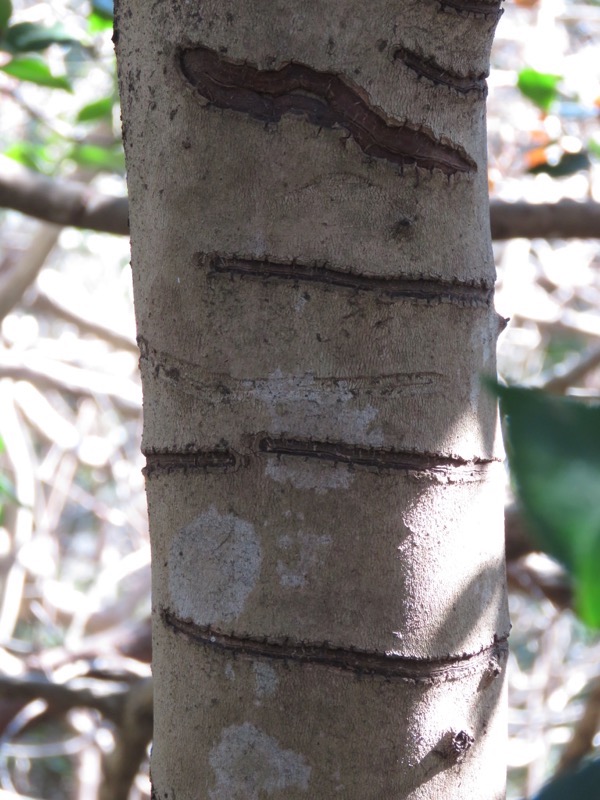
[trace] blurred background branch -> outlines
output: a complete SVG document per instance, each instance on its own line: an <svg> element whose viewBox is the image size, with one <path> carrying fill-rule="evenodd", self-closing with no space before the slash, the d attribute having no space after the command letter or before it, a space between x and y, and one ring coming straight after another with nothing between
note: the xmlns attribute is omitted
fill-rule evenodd
<svg viewBox="0 0 600 800"><path fill-rule="evenodd" d="M129 235L127 198L103 194L77 181L45 177L7 159L0 159L0 207L13 210L57 225L78 227L118 235ZM562 200L552 203L509 202L493 198L490 205L490 217L493 240L503 240L521 237L531 239L600 238L600 204L593 201Z"/></svg>

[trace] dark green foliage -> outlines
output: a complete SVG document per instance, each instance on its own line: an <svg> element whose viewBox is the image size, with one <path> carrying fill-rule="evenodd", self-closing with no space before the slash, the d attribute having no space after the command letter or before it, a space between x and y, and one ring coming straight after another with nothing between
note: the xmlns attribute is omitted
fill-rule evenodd
<svg viewBox="0 0 600 800"><path fill-rule="evenodd" d="M67 33L62 25L58 24L48 27L28 22L23 22L12 25L6 29L0 44L4 50L14 53L37 51L41 51L53 44L59 44L63 45L72 44L77 41Z"/></svg>
<svg viewBox="0 0 600 800"><path fill-rule="evenodd" d="M530 168L527 172L534 174L546 173L555 178L570 176L582 170L590 169L590 160L588 155L584 150L574 153L564 152L556 164L544 163L538 164Z"/></svg>
<svg viewBox="0 0 600 800"><path fill-rule="evenodd" d="M587 763L578 771L562 775L546 784L531 800L594 800L600 796L600 758Z"/></svg>
<svg viewBox="0 0 600 800"><path fill-rule="evenodd" d="M6 73L20 80L25 81L32 82L45 87L63 89L67 91L72 91L72 87L66 76L57 76L52 73L49 66L42 58L32 55L28 57L14 58L9 62L0 68Z"/></svg>
<svg viewBox="0 0 600 800"><path fill-rule="evenodd" d="M0 33L4 32L7 26L9 20L12 14L12 4L11 0L0 0Z"/></svg>
<svg viewBox="0 0 600 800"><path fill-rule="evenodd" d="M496 390L500 397L502 411L505 416L507 445L511 471L520 502L533 525L533 529L541 547L565 566L573 579L577 609L584 622L593 627L600 627L600 483L600 406L590 406L574 400L547 395L538 390L498 386Z"/></svg>
<svg viewBox="0 0 600 800"><path fill-rule="evenodd" d="M105 118L112 119L112 110L116 101L114 96L112 95L88 104L82 107L79 111L76 118L77 122L87 122L94 121Z"/></svg>

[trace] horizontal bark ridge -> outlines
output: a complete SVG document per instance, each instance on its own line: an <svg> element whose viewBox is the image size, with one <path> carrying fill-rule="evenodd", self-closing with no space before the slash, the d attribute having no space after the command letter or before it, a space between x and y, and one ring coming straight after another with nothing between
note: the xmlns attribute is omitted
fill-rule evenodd
<svg viewBox="0 0 600 800"><path fill-rule="evenodd" d="M477 172L477 163L459 146L436 138L426 129L388 118L369 102L367 93L336 74L317 70L302 63L291 62L273 70L261 70L247 63L240 63L204 46L180 51L179 60L181 72L190 85L214 107L242 113L266 123L278 123L285 114L298 115L320 129L343 128L367 156L383 159L401 167L416 165L431 171L437 169L449 176Z"/></svg>
<svg viewBox="0 0 600 800"><path fill-rule="evenodd" d="M479 307L487 307L491 304L493 296L493 287L482 284L452 282L428 278L418 279L390 276L379 276L353 273L332 268L326 265L303 264L296 262L279 262L271 260L249 259L213 255L208 257L209 275L225 274L253 278L292 281L298 284L308 283L338 287L385 296L394 299L418 300L433 303L450 303L462 306ZM199 259L203 264L206 257L200 254Z"/></svg>
<svg viewBox="0 0 600 800"><path fill-rule="evenodd" d="M465 95L471 92L477 92L481 97L487 94L486 74L474 75L461 75L439 64L433 59L426 58L421 54L403 47L398 47L394 53L394 59L403 63L420 77L424 78L437 85L445 86L456 91L460 94Z"/></svg>
<svg viewBox="0 0 600 800"><path fill-rule="evenodd" d="M451 680L459 680L478 671L483 671L491 681L501 672L508 646L506 640L499 640L476 654L451 656L437 659L421 659L407 657L390 652L385 653L371 652L349 648L336 647L327 642L320 643L240 637L232 633L225 633L210 626L203 626L179 618L169 610L162 608L161 613L162 621L167 628L204 647L242 657L269 659L341 670L361 675L374 675L392 679L423 683L438 683Z"/></svg>
<svg viewBox="0 0 600 800"><path fill-rule="evenodd" d="M238 466L238 460L233 452L228 450L190 450L186 451L166 450L156 450L152 449L145 452L147 463L143 471L145 477L150 477L157 473L167 473L182 471L203 471L210 472L214 471L221 472L227 471Z"/></svg>
<svg viewBox="0 0 600 800"><path fill-rule="evenodd" d="M434 474L439 473L453 474L458 480L463 474L483 471L498 459L465 459L453 456L360 446L341 442L318 441L282 436L259 435L245 454L229 449L204 450L190 447L185 450L150 448L144 451L147 463L143 473L148 477L182 471L225 472L249 466L251 455L260 454L334 462L355 469L365 468L380 471L392 471L396 470Z"/></svg>
<svg viewBox="0 0 600 800"><path fill-rule="evenodd" d="M459 458L427 453L408 452L372 447L364 447L343 443L321 442L277 436L264 436L259 441L259 450L264 453L332 461L347 464L354 467L370 467L387 470L434 471L465 467L477 468L490 462L477 459L473 461Z"/></svg>

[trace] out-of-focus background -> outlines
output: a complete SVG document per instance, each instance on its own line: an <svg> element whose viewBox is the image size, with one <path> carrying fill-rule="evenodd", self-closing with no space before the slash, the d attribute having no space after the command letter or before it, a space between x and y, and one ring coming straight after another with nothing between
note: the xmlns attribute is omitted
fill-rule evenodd
<svg viewBox="0 0 600 800"><path fill-rule="evenodd" d="M111 30L112 0L0 0L0 511L0 800L21 796L52 800L95 800L149 797L146 754L150 733L150 559L141 454L141 396L132 299L124 173ZM497 309L512 320L500 341L499 372L507 382L547 388L553 394L595 398L600 390L600 154L600 2L596 0L508 0L498 29L489 84L489 177L492 200L496 201L492 217L498 273ZM570 584L560 566L532 546L509 492L507 479L507 551L513 625L510 682L509 798L532 797L550 775L591 755L600 745L600 640L573 615ZM579 200L548 210L542 204Z"/></svg>

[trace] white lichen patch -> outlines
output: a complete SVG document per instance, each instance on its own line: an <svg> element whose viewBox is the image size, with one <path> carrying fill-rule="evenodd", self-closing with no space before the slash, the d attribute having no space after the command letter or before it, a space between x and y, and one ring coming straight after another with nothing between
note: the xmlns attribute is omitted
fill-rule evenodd
<svg viewBox="0 0 600 800"><path fill-rule="evenodd" d="M209 800L257 800L266 796L295 789L304 791L308 790L311 771L304 756L293 751L282 749L277 741L250 723L246 722L240 725L233 725L223 730L220 742L210 751L209 760L215 776L215 786L209 792Z"/></svg>
<svg viewBox="0 0 600 800"><path fill-rule="evenodd" d="M277 370L266 379L257 381L248 387L249 393L266 407L270 416L272 433L283 433L292 430L316 438L333 438L377 446L384 444L382 431L372 425L379 413L376 407L369 404L363 406L347 380L317 379L310 373L303 376L286 375L281 370Z"/></svg>
<svg viewBox="0 0 600 800"><path fill-rule="evenodd" d="M199 625L217 624L234 620L241 612L249 595L256 583L260 572L262 559L260 543L252 524L231 514L221 514L212 506L208 511L199 516L176 534L170 547L169 572L169 590L173 611L182 619L188 619Z"/></svg>
<svg viewBox="0 0 600 800"><path fill-rule="evenodd" d="M255 686L256 694L259 698L266 697L273 695L276 690L278 683L278 678L275 670L270 664L258 661L253 664L255 679Z"/></svg>
<svg viewBox="0 0 600 800"><path fill-rule="evenodd" d="M289 588L300 588L305 586L310 578L311 573L317 568L327 550L333 541L331 536L298 531L292 534L285 534L279 537L277 543L282 555L278 562L276 567L281 586Z"/></svg>
<svg viewBox="0 0 600 800"><path fill-rule="evenodd" d="M292 463L288 463L285 459L269 458L265 468L265 474L273 480L280 483L290 483L293 487L298 489L314 491L318 494L324 494L330 490L343 489L348 489L354 479L354 475L350 471L346 465L341 465L318 463L310 463L296 460Z"/></svg>

